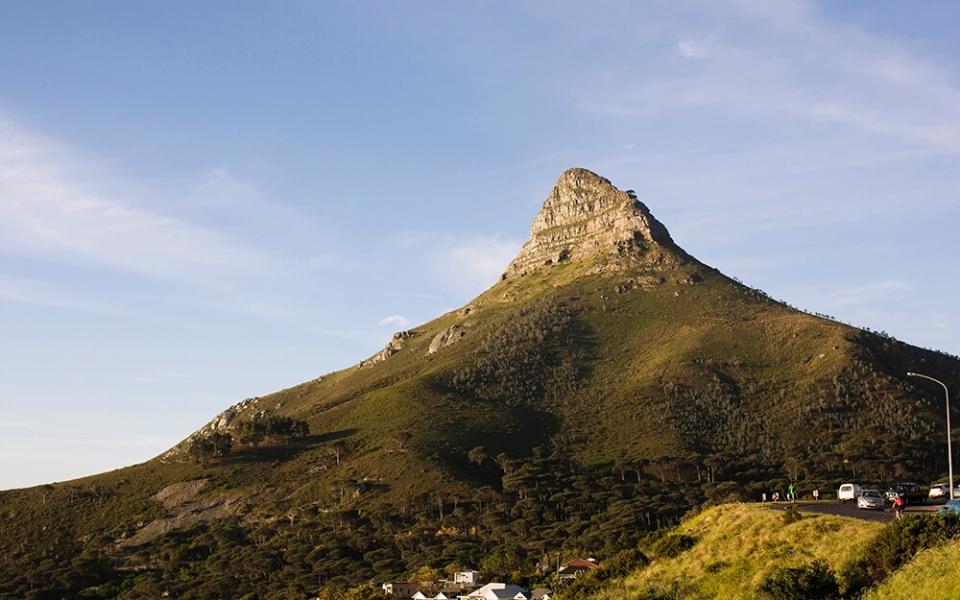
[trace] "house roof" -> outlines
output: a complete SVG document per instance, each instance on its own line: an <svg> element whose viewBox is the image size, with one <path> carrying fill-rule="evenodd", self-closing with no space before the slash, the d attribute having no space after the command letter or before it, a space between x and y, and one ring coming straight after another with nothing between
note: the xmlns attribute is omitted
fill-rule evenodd
<svg viewBox="0 0 960 600"><path fill-rule="evenodd" d="M570 568L577 568L592 569L598 566L596 562L585 559L578 558L567 562L561 565L561 569Z"/></svg>
<svg viewBox="0 0 960 600"><path fill-rule="evenodd" d="M472 598L477 597L492 600L530 599L527 590L519 586L511 584L497 583L490 583L466 595L467 597Z"/></svg>
<svg viewBox="0 0 960 600"><path fill-rule="evenodd" d="M531 591L531 600L539 600L552 594L552 590L548 588L537 588Z"/></svg>

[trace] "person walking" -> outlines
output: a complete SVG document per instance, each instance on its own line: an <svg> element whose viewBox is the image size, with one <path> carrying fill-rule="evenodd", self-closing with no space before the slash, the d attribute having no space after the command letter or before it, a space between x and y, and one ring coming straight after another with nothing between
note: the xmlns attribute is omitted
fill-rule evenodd
<svg viewBox="0 0 960 600"><path fill-rule="evenodd" d="M894 499L893 504L894 511L897 519L902 519L905 505L905 501L902 496L898 494Z"/></svg>
<svg viewBox="0 0 960 600"><path fill-rule="evenodd" d="M819 499L819 491L820 490L817 489L813 490L812 494L814 501L818 501Z"/></svg>
<svg viewBox="0 0 960 600"><path fill-rule="evenodd" d="M796 498L795 493L795 487L793 483L788 484L787 493L787 499L791 501L791 502L795 502Z"/></svg>

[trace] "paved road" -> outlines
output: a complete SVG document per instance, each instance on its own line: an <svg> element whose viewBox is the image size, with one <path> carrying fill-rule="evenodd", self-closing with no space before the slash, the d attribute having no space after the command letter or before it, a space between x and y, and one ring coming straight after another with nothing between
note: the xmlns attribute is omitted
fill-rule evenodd
<svg viewBox="0 0 960 600"><path fill-rule="evenodd" d="M858 509L855 503L843 503L826 501L812 502L799 501L795 504L801 512L807 512L836 515L872 521L885 522L893 519L895 515L892 509L888 508L883 511ZM939 509L943 505L916 505L906 507L906 513L931 513ZM792 503L786 502L769 503L772 508L783 510Z"/></svg>

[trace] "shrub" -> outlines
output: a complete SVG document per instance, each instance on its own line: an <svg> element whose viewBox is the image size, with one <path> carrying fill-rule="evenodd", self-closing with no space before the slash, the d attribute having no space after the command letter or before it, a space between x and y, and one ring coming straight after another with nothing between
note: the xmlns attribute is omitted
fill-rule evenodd
<svg viewBox="0 0 960 600"><path fill-rule="evenodd" d="M844 566L842 574L845 594L851 595L869 586L880 582L910 560L920 551L924 549L939 546L951 540L960 538L960 517L950 514L927 516L909 516L903 519L889 522L875 537L868 550L860 558Z"/></svg>
<svg viewBox="0 0 960 600"><path fill-rule="evenodd" d="M679 532L671 532L659 539L653 546L653 552L657 557L666 558L673 558L692 548L696 543L696 538Z"/></svg>
<svg viewBox="0 0 960 600"><path fill-rule="evenodd" d="M789 525L798 521L802 520L803 518L796 506L791 505L787 507L782 515L784 525Z"/></svg>
<svg viewBox="0 0 960 600"><path fill-rule="evenodd" d="M764 579L759 587L759 591L767 597L778 600L799 600L820 599L827 600L839 597L839 584L834 574L822 559L800 567L780 569L770 574Z"/></svg>

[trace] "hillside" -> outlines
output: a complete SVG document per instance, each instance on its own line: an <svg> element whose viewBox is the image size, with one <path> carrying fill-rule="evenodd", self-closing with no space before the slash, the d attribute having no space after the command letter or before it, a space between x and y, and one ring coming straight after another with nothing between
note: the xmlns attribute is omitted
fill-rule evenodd
<svg viewBox="0 0 960 600"><path fill-rule="evenodd" d="M919 597L935 600L951 600L958 597L960 579L956 567L960 521L955 516L915 515L885 525L845 517L808 513L789 518L787 513L756 504L725 504L705 510L664 535L641 543L641 557L621 576L605 576L601 568L561 591L559 600L626 598L638 600L697 599L749 600L769 598L779 600L859 598L863 600L899 599Z"/></svg>
<svg viewBox="0 0 960 600"><path fill-rule="evenodd" d="M619 580L613 581L591 595L590 599L617 598L711 598L735 600L750 600L767 597L760 591L765 580L783 569L802 567L821 560L832 571L840 572L846 564L865 552L882 526L876 523L826 515L810 516L786 525L782 513L757 505L730 504L712 508L682 524L672 535L688 535L692 547L674 556L657 556L653 550L650 564Z"/></svg>
<svg viewBox="0 0 960 600"><path fill-rule="evenodd" d="M907 475L922 480L946 470L939 444L928 442L944 428L940 397L903 376L909 368L929 373L958 385L960 360L793 309L710 268L683 251L642 202L589 171L573 168L562 175L534 221L530 239L496 284L463 307L394 337L382 351L357 365L229 408L180 445L146 463L80 480L0 493L0 593L7 597L57 598L84 593L93 598L138 598L164 594L179 598L298 597L406 574L419 567L478 566L489 575L524 577L541 560L587 552L603 556L634 544L648 531L676 523L689 508L707 501L748 498L785 485L788 477L827 489L842 478L880 480ZM215 444L230 439L229 453Z"/></svg>

